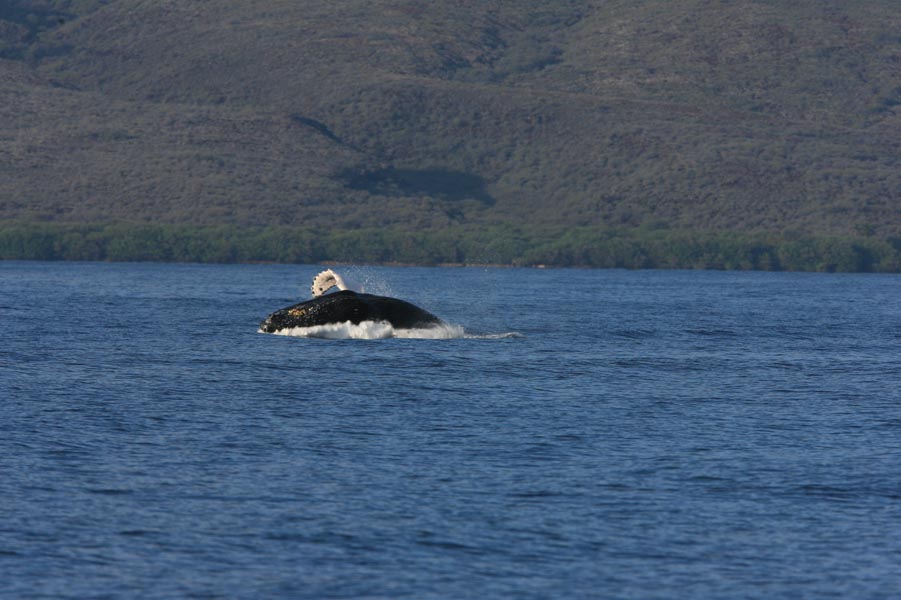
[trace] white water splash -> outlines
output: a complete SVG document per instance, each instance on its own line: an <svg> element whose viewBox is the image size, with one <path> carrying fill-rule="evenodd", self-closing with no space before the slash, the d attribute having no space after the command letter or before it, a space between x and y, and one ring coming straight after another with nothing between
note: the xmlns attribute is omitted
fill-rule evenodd
<svg viewBox="0 0 901 600"><path fill-rule="evenodd" d="M467 333L462 326L454 325L441 325L432 327L416 329L396 329L389 323L382 321L366 321L356 324L348 322L305 327L287 328L274 332L275 335L325 339L368 339L366 340L395 338L412 339L501 339L521 336L515 332L479 335Z"/></svg>
<svg viewBox="0 0 901 600"><path fill-rule="evenodd" d="M464 337L463 327L447 325L418 329L395 329L390 323L382 321L364 321L356 325L348 321L343 323L336 323L306 327L287 328L275 332L276 335L329 339L376 339L399 338L434 339L452 339Z"/></svg>

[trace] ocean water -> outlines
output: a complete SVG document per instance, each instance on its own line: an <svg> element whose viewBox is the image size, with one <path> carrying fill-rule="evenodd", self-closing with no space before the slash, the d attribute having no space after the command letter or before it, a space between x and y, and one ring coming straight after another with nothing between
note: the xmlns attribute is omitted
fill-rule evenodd
<svg viewBox="0 0 901 600"><path fill-rule="evenodd" d="M410 300L452 324L443 334L401 338L383 324L287 335L258 334L257 325L268 313L306 297L318 266L113 264L0 262L0 597L22 598L901 598L901 277L880 275L449 268L335 268L367 290Z"/></svg>

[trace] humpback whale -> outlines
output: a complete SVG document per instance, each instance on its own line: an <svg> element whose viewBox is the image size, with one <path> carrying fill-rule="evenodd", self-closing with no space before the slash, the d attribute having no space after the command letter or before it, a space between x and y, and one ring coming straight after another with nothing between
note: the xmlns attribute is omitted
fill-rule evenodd
<svg viewBox="0 0 901 600"><path fill-rule="evenodd" d="M430 313L406 301L394 298L356 292L349 289L341 277L330 269L318 274L314 279L311 289L313 298L271 313L260 325L260 331L267 333L274 333L284 329L350 322L356 325L365 321L388 322L396 329L415 329L426 328L445 324L442 320ZM332 287L337 287L339 291L326 294Z"/></svg>

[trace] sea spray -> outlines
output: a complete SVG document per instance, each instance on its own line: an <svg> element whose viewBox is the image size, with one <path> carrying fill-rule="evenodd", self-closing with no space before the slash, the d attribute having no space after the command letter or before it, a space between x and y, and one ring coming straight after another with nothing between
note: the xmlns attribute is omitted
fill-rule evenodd
<svg viewBox="0 0 901 600"><path fill-rule="evenodd" d="M277 331L275 335L327 339L383 339L394 338L417 339L456 339L465 337L464 327L454 325L442 325L428 328L406 329L396 329L389 323L382 321L364 321L358 324L347 322L304 327L288 328Z"/></svg>

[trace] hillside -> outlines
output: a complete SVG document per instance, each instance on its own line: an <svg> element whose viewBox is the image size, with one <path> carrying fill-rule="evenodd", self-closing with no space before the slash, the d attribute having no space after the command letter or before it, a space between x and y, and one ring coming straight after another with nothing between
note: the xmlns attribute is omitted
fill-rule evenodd
<svg viewBox="0 0 901 600"><path fill-rule="evenodd" d="M419 229L470 225L642 227L720 232L800 232L806 235L901 236L901 13L895 0L835 1L586 1L387 1L206 0L202 2L119 0L10 0L0 11L0 221L118 221L204 225Z"/></svg>

